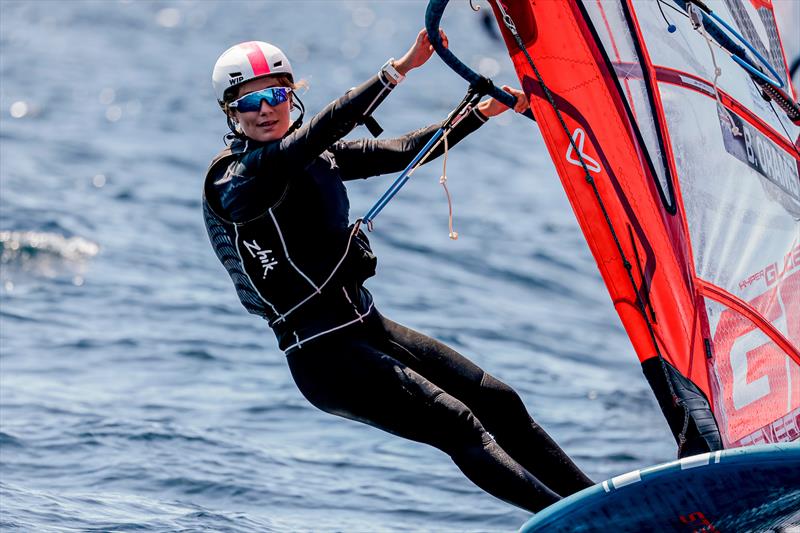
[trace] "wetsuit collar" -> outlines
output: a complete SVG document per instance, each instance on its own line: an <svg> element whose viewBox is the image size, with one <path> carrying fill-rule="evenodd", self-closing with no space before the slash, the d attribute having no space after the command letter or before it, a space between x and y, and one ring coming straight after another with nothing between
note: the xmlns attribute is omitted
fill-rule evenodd
<svg viewBox="0 0 800 533"><path fill-rule="evenodd" d="M260 142L246 137L244 138L240 138L236 137L231 143L230 147L231 153L235 154L239 154L247 152L266 145L270 143L276 141Z"/></svg>

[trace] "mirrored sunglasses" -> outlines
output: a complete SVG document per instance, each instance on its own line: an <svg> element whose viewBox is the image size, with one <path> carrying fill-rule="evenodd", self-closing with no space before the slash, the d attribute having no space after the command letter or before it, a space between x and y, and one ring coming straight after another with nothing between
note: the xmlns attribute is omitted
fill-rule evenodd
<svg viewBox="0 0 800 533"><path fill-rule="evenodd" d="M245 112L258 111L261 106L261 101L266 101L269 106L274 107L280 105L288 100L288 95L292 89L288 87L271 87L265 89L253 92L241 97L230 104L228 108L235 109L240 112Z"/></svg>

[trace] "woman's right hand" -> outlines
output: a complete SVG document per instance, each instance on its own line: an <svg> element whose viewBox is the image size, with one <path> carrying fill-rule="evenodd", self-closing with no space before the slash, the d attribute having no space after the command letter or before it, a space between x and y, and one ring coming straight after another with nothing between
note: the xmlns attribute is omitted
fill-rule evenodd
<svg viewBox="0 0 800 533"><path fill-rule="evenodd" d="M394 61L394 67L400 74L405 75L409 71L422 65L428 61L434 52L433 46L431 44L426 30L422 29L418 34L414 42L406 54L400 59ZM448 48L448 39L444 31L440 29L440 35L442 39L444 47Z"/></svg>
<svg viewBox="0 0 800 533"><path fill-rule="evenodd" d="M487 118L501 114L509 109L505 104L493 98L490 98L483 101L477 106L479 111ZM518 89L513 88L507 85L503 85L502 89L517 98L514 110L519 113L523 113L529 109L530 105L524 92Z"/></svg>

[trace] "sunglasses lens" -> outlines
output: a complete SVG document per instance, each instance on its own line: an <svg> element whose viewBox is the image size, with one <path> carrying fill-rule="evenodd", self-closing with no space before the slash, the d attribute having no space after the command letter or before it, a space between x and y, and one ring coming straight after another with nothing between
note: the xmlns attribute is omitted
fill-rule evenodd
<svg viewBox="0 0 800 533"><path fill-rule="evenodd" d="M267 91L271 91L270 95L266 97L267 103L271 106L276 106L286 101L287 99L287 90L284 88L273 88L271 89L267 89Z"/></svg>
<svg viewBox="0 0 800 533"><path fill-rule="evenodd" d="M288 89L280 86L275 88L269 88L251 93L235 101L232 107L236 109L240 112L246 112L257 111L260 109L262 100L266 101L269 106L274 107L288 100Z"/></svg>

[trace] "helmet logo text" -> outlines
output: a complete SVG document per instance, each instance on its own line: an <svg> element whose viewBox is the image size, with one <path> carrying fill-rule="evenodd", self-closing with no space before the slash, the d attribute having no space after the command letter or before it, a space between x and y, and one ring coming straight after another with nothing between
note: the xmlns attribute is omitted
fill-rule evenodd
<svg viewBox="0 0 800 533"><path fill-rule="evenodd" d="M229 73L230 80L229 81L230 85L232 86L243 81L244 78L241 72L231 72L233 73Z"/></svg>

